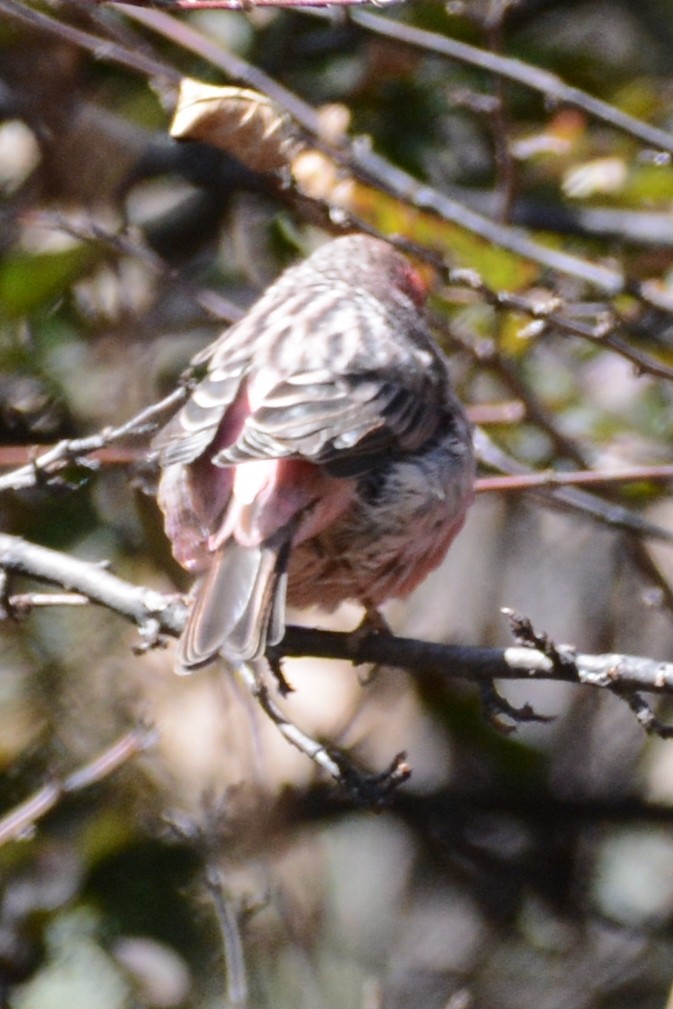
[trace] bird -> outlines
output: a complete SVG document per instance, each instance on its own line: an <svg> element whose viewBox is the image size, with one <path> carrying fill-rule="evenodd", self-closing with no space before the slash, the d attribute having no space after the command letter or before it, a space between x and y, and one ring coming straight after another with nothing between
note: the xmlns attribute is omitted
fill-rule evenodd
<svg viewBox="0 0 673 1009"><path fill-rule="evenodd" d="M286 605L334 610L342 601L355 600L373 615L388 598L404 598L443 560L472 503L475 470L470 423L453 390L447 358L433 339L426 317L426 284L411 263L385 240L354 232L325 242L305 260L284 270L243 316L191 362L200 376L184 405L155 438L152 447L161 469L157 496L175 559L196 578L189 615L178 647L178 668L185 673L205 665L220 655L234 664L258 659L284 636Z"/></svg>

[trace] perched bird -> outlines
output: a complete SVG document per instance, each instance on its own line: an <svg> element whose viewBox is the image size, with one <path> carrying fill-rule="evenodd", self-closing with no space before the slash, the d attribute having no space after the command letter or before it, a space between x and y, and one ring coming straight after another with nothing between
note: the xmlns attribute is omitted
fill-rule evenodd
<svg viewBox="0 0 673 1009"><path fill-rule="evenodd" d="M184 669L197 668L221 654L233 661L257 658L283 635L285 601L300 608L315 604L329 612L344 600L356 600L372 611L390 597L405 597L440 563L462 525L473 496L474 467L470 427L451 386L447 359L431 338L424 315L425 285L406 259L382 241L363 235L350 235L327 242L303 262L284 271L243 317L194 360L207 369L185 405L154 440L162 470L158 498L176 560L199 578L178 658Z"/></svg>

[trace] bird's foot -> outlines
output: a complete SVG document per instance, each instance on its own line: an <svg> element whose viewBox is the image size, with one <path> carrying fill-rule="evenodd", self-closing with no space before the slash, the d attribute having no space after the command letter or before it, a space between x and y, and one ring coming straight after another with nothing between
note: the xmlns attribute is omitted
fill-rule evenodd
<svg viewBox="0 0 673 1009"><path fill-rule="evenodd" d="M354 658L358 655L362 643L373 634L392 634L390 626L377 608L371 605L365 605L365 612L362 619L356 628L348 634L348 651ZM369 685L375 679L379 667L375 664L365 675L360 677L360 681L363 686Z"/></svg>

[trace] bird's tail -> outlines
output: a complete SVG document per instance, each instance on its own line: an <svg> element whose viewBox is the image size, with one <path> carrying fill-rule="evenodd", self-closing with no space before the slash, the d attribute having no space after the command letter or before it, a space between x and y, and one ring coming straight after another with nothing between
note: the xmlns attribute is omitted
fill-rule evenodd
<svg viewBox="0 0 673 1009"><path fill-rule="evenodd" d="M207 664L220 654L235 663L257 658L264 654L267 643L278 643L284 632L286 568L292 534L286 527L258 547L242 546L233 539L227 540L215 553L209 569L197 587L196 594L179 647L178 661L183 670L187 672Z"/></svg>

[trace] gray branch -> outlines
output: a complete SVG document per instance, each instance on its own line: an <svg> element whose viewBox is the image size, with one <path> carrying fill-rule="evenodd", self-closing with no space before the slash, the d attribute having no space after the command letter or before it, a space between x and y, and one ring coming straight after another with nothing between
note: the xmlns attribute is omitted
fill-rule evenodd
<svg viewBox="0 0 673 1009"><path fill-rule="evenodd" d="M183 602L175 597L144 587L134 585L110 573L103 564L82 560L10 535L0 533L0 570L10 573L25 575L81 594L115 612L136 624L144 638L154 636L160 632L175 636L179 635L184 625L187 611Z"/></svg>
<svg viewBox="0 0 673 1009"><path fill-rule="evenodd" d="M506 648L487 648L439 644L379 633L365 636L293 626L289 626L282 642L273 649L273 657L310 656L351 661L355 664L372 663L467 680L480 684L498 680L555 680L609 689L619 694L633 690L673 695L673 664L644 657L612 653L597 655L576 654L569 646L558 649L563 661L559 663L537 649L518 645ZM7 534L0 534L0 568L9 574L21 574L80 593L136 624L146 640L161 634L178 637L184 626L187 610L181 599L119 579L102 565L70 556Z"/></svg>

